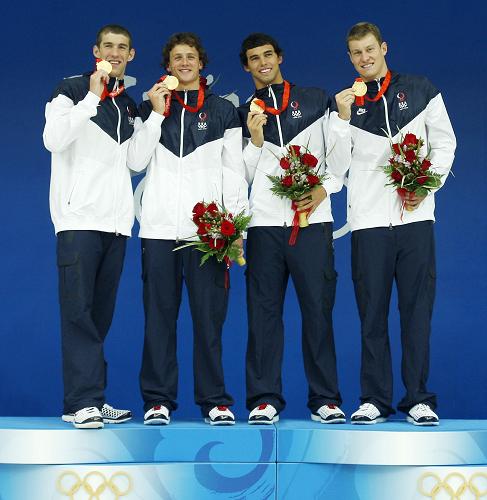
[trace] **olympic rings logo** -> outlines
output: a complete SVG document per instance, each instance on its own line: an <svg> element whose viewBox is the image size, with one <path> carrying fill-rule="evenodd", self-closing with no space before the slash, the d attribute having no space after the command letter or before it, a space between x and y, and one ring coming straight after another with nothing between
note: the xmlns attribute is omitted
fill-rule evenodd
<svg viewBox="0 0 487 500"><path fill-rule="evenodd" d="M468 490L474 497L477 500L487 496L487 473L481 472L474 473L468 480L465 476L458 472L453 472L447 475L443 480L435 473L427 472L422 475L418 480L418 491L425 497L435 500L440 493L444 492L442 498L444 498L444 494L449 495L449 500L461 500L464 493Z"/></svg>
<svg viewBox="0 0 487 500"><path fill-rule="evenodd" d="M126 472L115 472L108 480L104 474L98 471L89 472L83 479L75 471L64 471L58 478L56 482L56 488L58 492L72 500L74 500L76 495L80 490L89 495L88 500L100 500L100 496L108 489L115 498L117 500L121 497L128 495L132 489L132 479Z"/></svg>

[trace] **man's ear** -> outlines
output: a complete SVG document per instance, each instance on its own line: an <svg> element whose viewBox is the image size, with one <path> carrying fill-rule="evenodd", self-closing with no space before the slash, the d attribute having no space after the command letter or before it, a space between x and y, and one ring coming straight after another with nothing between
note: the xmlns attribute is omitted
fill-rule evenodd
<svg viewBox="0 0 487 500"><path fill-rule="evenodd" d="M128 61L132 61L134 59L135 55L135 53L136 53L134 48L132 48L131 50L130 48L129 54Z"/></svg>
<svg viewBox="0 0 487 500"><path fill-rule="evenodd" d="M385 56L387 54L388 48L387 44L386 42L382 42L381 47L382 54Z"/></svg>
<svg viewBox="0 0 487 500"><path fill-rule="evenodd" d="M93 54L95 58L100 58L100 51L98 46L96 45L94 45L93 48Z"/></svg>

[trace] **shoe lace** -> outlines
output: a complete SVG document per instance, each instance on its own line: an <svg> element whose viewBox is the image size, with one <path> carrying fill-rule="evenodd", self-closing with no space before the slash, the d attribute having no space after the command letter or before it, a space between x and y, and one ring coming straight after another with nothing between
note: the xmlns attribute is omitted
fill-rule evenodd
<svg viewBox="0 0 487 500"><path fill-rule="evenodd" d="M375 415L378 411L378 409L371 403L365 403L361 405L360 406L358 411L361 413L371 417Z"/></svg>
<svg viewBox="0 0 487 500"><path fill-rule="evenodd" d="M432 412L432 411L429 405L421 403L420 403L416 405L416 410L421 413L425 414L431 414Z"/></svg>

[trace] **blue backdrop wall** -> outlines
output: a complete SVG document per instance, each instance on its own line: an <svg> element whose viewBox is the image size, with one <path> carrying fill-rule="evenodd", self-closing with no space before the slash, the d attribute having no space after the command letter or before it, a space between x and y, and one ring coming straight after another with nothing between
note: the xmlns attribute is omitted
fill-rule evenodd
<svg viewBox="0 0 487 500"><path fill-rule="evenodd" d="M137 54L127 73L137 78L137 85L129 91L138 101L160 74L160 47L172 32L190 30L200 34L211 57L208 72L219 78L213 90L224 95L234 90L243 101L253 92L251 80L238 63L239 42L251 31L266 31L277 37L285 50L283 72L286 78L302 85L321 86L334 93L356 78L347 56L344 40L347 29L360 19L379 23L389 44L388 65L396 71L425 74L442 90L458 140L454 172L437 198L437 220L438 290L433 326L430 388L438 392L442 417L487 418L486 307L487 271L484 252L487 245L486 202L486 129L487 103L484 91L487 76L482 18L484 2L426 2L416 0L372 3L352 0L346 3L325 1L264 3L172 2L166 7L119 0L111 3L47 1L28 4L13 3L3 7L1 96L3 113L1 139L2 192L0 335L0 415L57 415L61 411L62 391L54 232L48 210L50 158L41 141L45 103L59 79L88 70L92 65L91 50L98 27L114 21L131 29ZM140 244L136 224L128 251L112 329L106 344L109 373L108 401L142 414L138 383L143 335L143 315L141 295ZM348 414L358 403L360 346L359 327L350 273L350 234L335 241L336 263L339 279L334 319L341 391ZM232 269L231 301L224 333L224 358L228 390L236 397L236 415L244 417L244 362L246 339L245 293L242 269ZM286 348L283 372L288 417L306 417L306 387L300 351L300 318L292 286L286 300ZM199 416L193 402L191 321L185 298L179 323L180 403L177 418ZM397 306L394 298L391 305L390 330L395 361L395 401L402 396ZM345 191L332 198L338 228L345 222Z"/></svg>

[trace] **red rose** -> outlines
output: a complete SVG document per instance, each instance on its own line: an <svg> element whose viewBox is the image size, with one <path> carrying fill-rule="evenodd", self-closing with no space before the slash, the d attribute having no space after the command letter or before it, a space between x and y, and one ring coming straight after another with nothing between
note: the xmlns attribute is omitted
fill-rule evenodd
<svg viewBox="0 0 487 500"><path fill-rule="evenodd" d="M217 203L212 202L206 207L206 211L212 214L215 214L217 211L218 213L218 208L216 204Z"/></svg>
<svg viewBox="0 0 487 500"><path fill-rule="evenodd" d="M406 150L405 153L405 158L408 162L413 163L416 159L416 152L413 150Z"/></svg>
<svg viewBox="0 0 487 500"><path fill-rule="evenodd" d="M282 179L281 184L286 187L291 187L293 183L293 179L292 176L287 176Z"/></svg>
<svg viewBox="0 0 487 500"><path fill-rule="evenodd" d="M235 228L234 224L226 220L223 220L221 224L221 234L225 236L231 236L236 233L235 232Z"/></svg>
<svg viewBox="0 0 487 500"><path fill-rule="evenodd" d="M291 145L290 148L290 150L294 152L295 155L299 157L300 155L300 151L301 147L298 145Z"/></svg>
<svg viewBox="0 0 487 500"><path fill-rule="evenodd" d="M304 153L302 157L302 162L307 166L311 168L315 168L318 163L318 159L314 156L308 153Z"/></svg>
<svg viewBox="0 0 487 500"><path fill-rule="evenodd" d="M206 235L211 228L211 225L207 223L203 223L199 225L197 233L199 235Z"/></svg>
<svg viewBox="0 0 487 500"><path fill-rule="evenodd" d="M320 181L319 177L314 175L308 175L307 177L307 181L310 186L314 186L318 184Z"/></svg>
<svg viewBox="0 0 487 500"><path fill-rule="evenodd" d="M209 243L210 239L208 236L200 236L200 240L206 243Z"/></svg>
<svg viewBox="0 0 487 500"><path fill-rule="evenodd" d="M418 176L416 180L419 184L423 184L427 181L429 177L427 176Z"/></svg>
<svg viewBox="0 0 487 500"><path fill-rule="evenodd" d="M395 143L391 146L393 147L393 151L398 155L402 154L401 153L401 151L400 144L396 143Z"/></svg>
<svg viewBox="0 0 487 500"><path fill-rule="evenodd" d="M208 243L210 248L218 250L222 249L225 243L226 242L222 239L212 239L214 238L210 239Z"/></svg>
<svg viewBox="0 0 487 500"><path fill-rule="evenodd" d="M399 182L401 181L403 177L401 173L397 170L395 170L390 174L392 179L397 182Z"/></svg>
<svg viewBox="0 0 487 500"><path fill-rule="evenodd" d="M424 171L428 170L431 165L431 163L428 159L424 159L422 162L421 166L421 170Z"/></svg>
<svg viewBox="0 0 487 500"><path fill-rule="evenodd" d="M199 218L200 217L204 214L206 210L204 204L205 203L199 202L193 208L193 214Z"/></svg>
<svg viewBox="0 0 487 500"><path fill-rule="evenodd" d="M407 146L410 145L416 145L418 144L418 140L415 135L411 133L407 133L404 138L403 143L403 145Z"/></svg>
<svg viewBox="0 0 487 500"><path fill-rule="evenodd" d="M200 224L200 216L195 214L194 216L193 214L193 222L198 225Z"/></svg>
<svg viewBox="0 0 487 500"><path fill-rule="evenodd" d="M287 157L283 157L282 159L281 157L280 164L281 168L282 168L285 170L289 169L291 164L288 158Z"/></svg>

